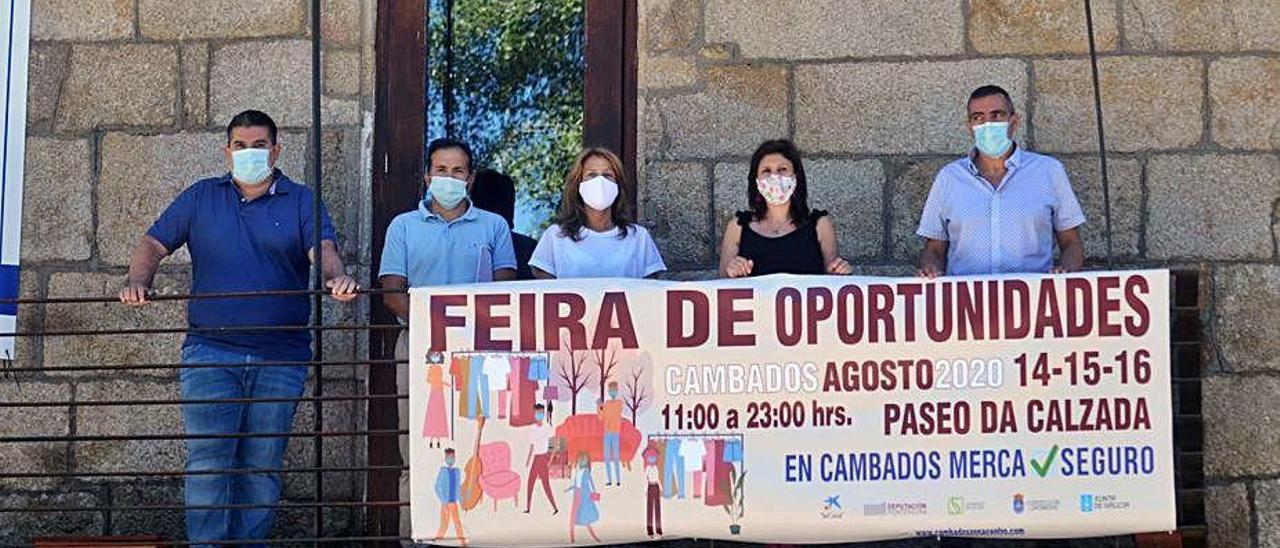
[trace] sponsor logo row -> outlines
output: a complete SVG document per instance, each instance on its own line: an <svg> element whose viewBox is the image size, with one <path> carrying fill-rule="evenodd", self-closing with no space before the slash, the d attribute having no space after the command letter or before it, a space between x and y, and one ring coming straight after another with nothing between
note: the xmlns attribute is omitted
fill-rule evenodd
<svg viewBox="0 0 1280 548"><path fill-rule="evenodd" d="M1069 509L1084 514L1111 512L1123 512L1131 510L1133 505L1131 500L1121 495L1089 493L1079 494L1077 507L1058 498L1041 498L1031 497L1023 493L1013 493L1007 505L992 505L986 500L963 496L950 496L945 498L943 508L936 513L951 516L1007 514L1018 515L1043 512L1057 512ZM921 500L879 500L860 503L861 515L865 517L906 516L926 516L931 514L929 501ZM823 498L819 507L819 515L826 520L843 519L847 514L839 493ZM852 507L850 513L858 514L858 507Z"/></svg>

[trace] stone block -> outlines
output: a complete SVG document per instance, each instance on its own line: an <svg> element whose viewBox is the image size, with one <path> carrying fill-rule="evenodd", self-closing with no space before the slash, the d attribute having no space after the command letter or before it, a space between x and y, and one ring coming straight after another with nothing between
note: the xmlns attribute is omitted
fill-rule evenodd
<svg viewBox="0 0 1280 548"><path fill-rule="evenodd" d="M1153 156L1148 163L1148 210L1147 243L1149 256L1162 259L1199 257L1218 259L1270 259L1273 255L1271 220L1273 203L1280 195L1280 158L1267 155L1178 155Z"/></svg>
<svg viewBox="0 0 1280 548"><path fill-rule="evenodd" d="M705 71L705 88L701 92L662 99L657 104L665 127L664 136L669 143L670 154L677 158L702 158L726 155L748 156L762 141L787 136L787 113L788 77L787 70L779 66L757 65L709 67Z"/></svg>
<svg viewBox="0 0 1280 548"><path fill-rule="evenodd" d="M170 539L186 539L184 512L175 511L117 510L112 513L112 533L116 535L157 535ZM113 505L118 507L155 506L174 506L184 504L181 479L169 479L157 480L149 478L144 481L121 482L110 487Z"/></svg>
<svg viewBox="0 0 1280 548"><path fill-rule="evenodd" d="M103 136L100 146L101 168L98 196L98 233L100 258L106 264L127 266L133 247L154 221L181 191L199 179L224 175L228 169L225 156L226 136L224 131L145 136L110 132ZM299 133L281 133L278 138L283 148L278 165L288 175L304 181L307 140ZM189 256L185 247L176 251L167 261L188 262Z"/></svg>
<svg viewBox="0 0 1280 548"><path fill-rule="evenodd" d="M1200 142L1202 131L1202 62L1194 58L1164 57L1107 57L1099 60L1099 73L1108 150L1127 151L1187 148ZM1042 60L1034 63L1036 95L1034 124L1037 148L1048 151L1096 151L1098 145L1090 62L1086 59Z"/></svg>
<svg viewBox="0 0 1280 548"><path fill-rule="evenodd" d="M1214 271L1214 320L1219 356L1226 362L1220 365L1230 372L1280 371L1280 342L1275 335L1276 327L1280 325L1280 265L1220 265Z"/></svg>
<svg viewBox="0 0 1280 548"><path fill-rule="evenodd" d="M1082 3L1069 0L977 0L969 3L969 37L975 51L986 54L1027 54L1034 55L1068 53L1088 54L1088 38L1086 32L1086 15ZM1115 5L1106 1L1092 4L1096 51L1111 51L1116 49L1119 39Z"/></svg>
<svg viewBox="0 0 1280 548"><path fill-rule="evenodd" d="M15 545L27 545L36 537L96 534L104 533L104 513L76 511L70 509L105 507L106 502L93 493L76 491L55 493L17 493L0 496L0 508L59 509L64 511L46 511L22 513L10 512L0 513L0 542Z"/></svg>
<svg viewBox="0 0 1280 548"><path fill-rule="evenodd" d="M638 71L639 87L644 90L654 90L672 88L685 88L695 86L698 80L699 70L696 62L692 57L676 55L640 55L638 62Z"/></svg>
<svg viewBox="0 0 1280 548"><path fill-rule="evenodd" d="M349 96L360 94L361 60L359 50L342 50L330 48L322 52L323 73L323 90L325 94Z"/></svg>
<svg viewBox="0 0 1280 548"><path fill-rule="evenodd" d="M178 58L176 47L155 44L118 44L109 46L77 45L72 47L68 75L60 96L54 128L58 132L77 132L102 127L137 126L171 127L176 121Z"/></svg>
<svg viewBox="0 0 1280 548"><path fill-rule="evenodd" d="M131 38L134 33L134 0L33 0L31 8L31 19L30 38L34 41L99 41Z"/></svg>
<svg viewBox="0 0 1280 548"><path fill-rule="evenodd" d="M322 438L323 466L327 468L361 466L365 462L364 437L333 436ZM345 400L323 402L323 431L349 431L366 429L363 409L367 401ZM324 500L356 500L363 487L362 475L357 473L333 472L324 474ZM285 456L285 467L290 468L314 468L314 437L294 437L289 440ZM314 475L310 473L293 473L283 475L283 498L315 500ZM363 384L353 380L325 379L324 396L355 396L363 393ZM297 408L292 432L301 433L314 432L315 402L300 402ZM312 397L315 379L311 377L304 390L304 397Z"/></svg>
<svg viewBox="0 0 1280 548"><path fill-rule="evenodd" d="M132 364L174 363L180 360L181 334L140 334L104 335L47 336L43 338L44 368L55 373L57 368L72 366L105 366ZM129 308L119 303L67 304L46 304L44 329L53 332L95 330L146 329L173 329L186 327L185 303L174 301L154 302L143 309ZM124 282L124 275L107 273L56 273L49 278L48 297L107 297L117 295ZM163 274L156 277L152 287L160 294L184 294L189 291L186 279ZM137 370L140 374L172 380L174 372L170 369ZM65 374L76 377L84 377L95 373L78 371Z"/></svg>
<svg viewBox="0 0 1280 548"><path fill-rule="evenodd" d="M1204 424L1211 425L1205 429L1205 475L1211 478L1223 478L1274 474L1280 471L1280 453L1258 449L1280 445L1280 430L1274 427L1280 420L1280 410L1274 403L1280 400L1280 377L1262 377L1214 376L1206 378L1203 383Z"/></svg>
<svg viewBox="0 0 1280 548"><path fill-rule="evenodd" d="M181 51L181 60L183 81L182 96L183 103L184 127L191 128L209 127L208 109L209 69L209 48L207 44L198 43L183 45Z"/></svg>
<svg viewBox="0 0 1280 548"><path fill-rule="evenodd" d="M841 256L851 263L881 256L884 237L883 206L884 169L878 160L853 161L849 160L812 160L806 167L809 190L808 204L811 208L828 210L835 226Z"/></svg>
<svg viewBox="0 0 1280 548"><path fill-rule="evenodd" d="M41 342L40 337L20 337L15 340L14 351L16 358L13 363L17 367L27 369L40 367L42 362L40 354ZM44 308L43 304L21 304L17 308L16 330L20 332L34 332L42 329ZM34 268L20 268L20 279L19 298L30 299L38 299L44 297L42 275ZM28 372L20 377L24 381L36 376Z"/></svg>
<svg viewBox="0 0 1280 548"><path fill-rule="evenodd" d="M90 259L93 234L91 156L89 143L87 139L65 140L29 136L26 141L23 204L23 229L28 235L20 249L23 261L41 262L53 260L74 261Z"/></svg>
<svg viewBox="0 0 1280 548"><path fill-rule="evenodd" d="M715 244L717 267L718 267L720 245L723 240L724 233L729 223L734 221L736 212L749 209L748 193L748 186L749 162L728 162L726 163L717 163L714 168L712 197L714 214Z"/></svg>
<svg viewBox="0 0 1280 548"><path fill-rule="evenodd" d="M368 193L361 190L363 170L368 166L361 166L360 131L354 128L324 130L322 137L322 157L324 165L323 199L331 217L338 235L338 241L345 259L350 262L359 246L360 236L367 230L361 222L362 207L367 201Z"/></svg>
<svg viewBox="0 0 1280 548"><path fill-rule="evenodd" d="M807 65L797 67L795 75L795 121L797 143L808 152L895 154L943 153L960 154L972 146L972 139L964 129L967 99L972 90L984 84L1001 84L1013 97L1016 110L1026 112L1027 70L1024 62L1012 58L968 61Z"/></svg>
<svg viewBox="0 0 1280 548"><path fill-rule="evenodd" d="M937 173L953 159L932 159L927 160L910 161L901 168L891 185L890 232L890 257L914 265L918 264L919 255L923 247L923 239L916 235L924 205Z"/></svg>
<svg viewBox="0 0 1280 548"><path fill-rule="evenodd" d="M70 405L61 405L54 407L0 407L0 437L9 438L39 436L67 436L70 432ZM68 442L5 442L0 444L0 462L6 462L5 471L9 473L61 473L67 471L67 458ZM13 403L48 404L58 402L71 402L71 386L67 384L57 384L41 382L27 382L31 375L24 375L16 382L7 378L0 381L0 402ZM7 478L3 481L7 487L23 489L48 489L59 482L58 478Z"/></svg>
<svg viewBox="0 0 1280 548"><path fill-rule="evenodd" d="M959 2L949 2L943 5L934 0L867 0L856 2L836 0L784 0L769 2L742 0L708 0L705 10L706 41L714 43L728 42L737 43L744 58L812 59L816 58L942 55L962 53L964 48L964 19ZM784 14L785 23L779 19L779 14Z"/></svg>
<svg viewBox="0 0 1280 548"><path fill-rule="evenodd" d="M60 44L31 44L29 52L28 71L27 119L28 126L50 122L54 115L59 95L67 70L71 46Z"/></svg>
<svg viewBox="0 0 1280 548"><path fill-rule="evenodd" d="M1142 213L1141 164L1137 159L1108 157L1108 170L1113 256L1119 258L1138 256ZM1106 220L1099 163L1096 157L1063 159L1069 179L1086 216L1087 221L1079 230L1084 241L1086 257L1100 260L1106 258Z"/></svg>
<svg viewBox="0 0 1280 548"><path fill-rule="evenodd" d="M250 0L208 0L197 2L182 0L138 0L139 27L142 36L154 40L166 40L258 38L303 35L307 27L307 3L303 0L275 0L267 3Z"/></svg>
<svg viewBox="0 0 1280 548"><path fill-rule="evenodd" d="M711 200L706 170L701 164L680 162L661 162L649 166L647 178L639 190L640 221L651 233L668 268L708 267L714 261L712 236L713 232L706 206Z"/></svg>
<svg viewBox="0 0 1280 548"><path fill-rule="evenodd" d="M323 0L321 6L321 34L323 42L343 46L354 46L360 44L362 31L361 16L365 6L371 0Z"/></svg>
<svg viewBox="0 0 1280 548"><path fill-rule="evenodd" d="M1228 485L1208 486L1205 496L1205 512L1208 528L1209 546L1238 547L1245 547L1251 544L1250 534L1251 512L1246 485L1242 483L1233 483Z"/></svg>
<svg viewBox="0 0 1280 548"><path fill-rule="evenodd" d="M175 377L151 382L120 380L88 381L78 383L76 391L76 436L184 435L184 430L180 406L171 404L137 406L105 405L86 406L83 402L118 401L123 399L138 400L180 400L180 387ZM177 471L184 468L186 460L185 442L181 439L159 440L82 441L74 443L77 471L87 472Z"/></svg>
<svg viewBox="0 0 1280 548"><path fill-rule="evenodd" d="M1125 40L1129 48L1136 50L1165 51L1280 51L1280 11L1273 0L1234 0L1227 2L1212 0L1128 0L1122 2Z"/></svg>
<svg viewBox="0 0 1280 548"><path fill-rule="evenodd" d="M658 0L640 3L639 6L642 30L645 34L645 44L650 51L656 52L691 48L696 42L698 31L703 18L701 2L694 0Z"/></svg>
<svg viewBox="0 0 1280 548"><path fill-rule="evenodd" d="M1212 120L1211 130L1214 142L1226 148L1247 149L1280 150L1280 59L1256 57L1215 59L1209 66L1209 97Z"/></svg>
<svg viewBox="0 0 1280 548"><path fill-rule="evenodd" d="M305 127L311 124L311 44L304 40L281 40L270 42L233 43L213 50L210 73L210 114L215 124L230 119L236 114L247 109L257 109L269 113L281 127ZM356 125L360 123L359 106L355 100L322 98L322 124L327 125ZM266 81L274 82L269 86L259 85Z"/></svg>
<svg viewBox="0 0 1280 548"><path fill-rule="evenodd" d="M1257 528L1258 533L1257 544L1258 548L1280 548L1280 481L1273 479L1255 482L1255 501Z"/></svg>

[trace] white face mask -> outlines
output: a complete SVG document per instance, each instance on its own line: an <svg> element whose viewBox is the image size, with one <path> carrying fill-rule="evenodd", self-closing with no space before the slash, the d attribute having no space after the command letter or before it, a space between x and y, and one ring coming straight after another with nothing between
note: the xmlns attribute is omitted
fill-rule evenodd
<svg viewBox="0 0 1280 548"><path fill-rule="evenodd" d="M617 183L603 176L596 176L581 183L579 187L579 193L586 205L598 211L608 211L620 193Z"/></svg>
<svg viewBox="0 0 1280 548"><path fill-rule="evenodd" d="M269 161L269 149L249 148L232 152L232 175L235 180L246 185L259 185L269 180L272 170Z"/></svg>

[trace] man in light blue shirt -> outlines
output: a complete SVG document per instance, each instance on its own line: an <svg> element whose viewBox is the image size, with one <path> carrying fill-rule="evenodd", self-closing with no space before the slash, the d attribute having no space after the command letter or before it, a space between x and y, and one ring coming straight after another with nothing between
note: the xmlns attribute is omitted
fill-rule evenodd
<svg viewBox="0 0 1280 548"><path fill-rule="evenodd" d="M417 210L401 214L392 221L386 235L379 272L379 280L383 288L392 289L510 280L515 279L517 266L508 225L501 216L472 206L468 194L473 178L471 149L464 143L449 139L436 139L428 145L428 172L425 178L426 193ZM384 294L384 304L407 325L409 318L409 297L403 293ZM398 392L405 395L409 389L409 365L401 362L397 367ZM399 426L414 432L408 421L408 399L399 399L398 404ZM396 360L406 360L408 355L408 331L401 332L396 349ZM401 473L400 500L409 500L409 475ZM408 462L408 439L400 435L399 449L404 462ZM408 506L403 506L401 514L401 531L407 534L409 523Z"/></svg>
<svg viewBox="0 0 1280 548"><path fill-rule="evenodd" d="M1003 273L1062 272L1076 271L1083 266L1084 252L1078 229L1086 220L1061 163L1053 158L1025 150L1011 139L1021 122L1008 93L998 86L988 85L973 91L968 102L967 127L976 144L967 156L945 166L937 175L924 206L917 234L925 238L919 274L925 277ZM1060 266L1052 266L1054 241L1060 249Z"/></svg>

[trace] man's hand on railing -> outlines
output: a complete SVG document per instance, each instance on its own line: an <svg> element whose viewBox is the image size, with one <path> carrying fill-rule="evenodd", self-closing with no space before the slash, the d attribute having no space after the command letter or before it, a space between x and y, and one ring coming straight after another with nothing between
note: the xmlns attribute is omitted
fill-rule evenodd
<svg viewBox="0 0 1280 548"><path fill-rule="evenodd" d="M339 302L349 302L358 297L359 286L355 280L350 276L345 274L329 279L325 284L326 289L329 289L332 297Z"/></svg>
<svg viewBox="0 0 1280 548"><path fill-rule="evenodd" d="M119 298L121 302L132 307L141 307L148 304L147 295L149 291L149 287L144 284L134 282L130 282L125 288L120 291Z"/></svg>

